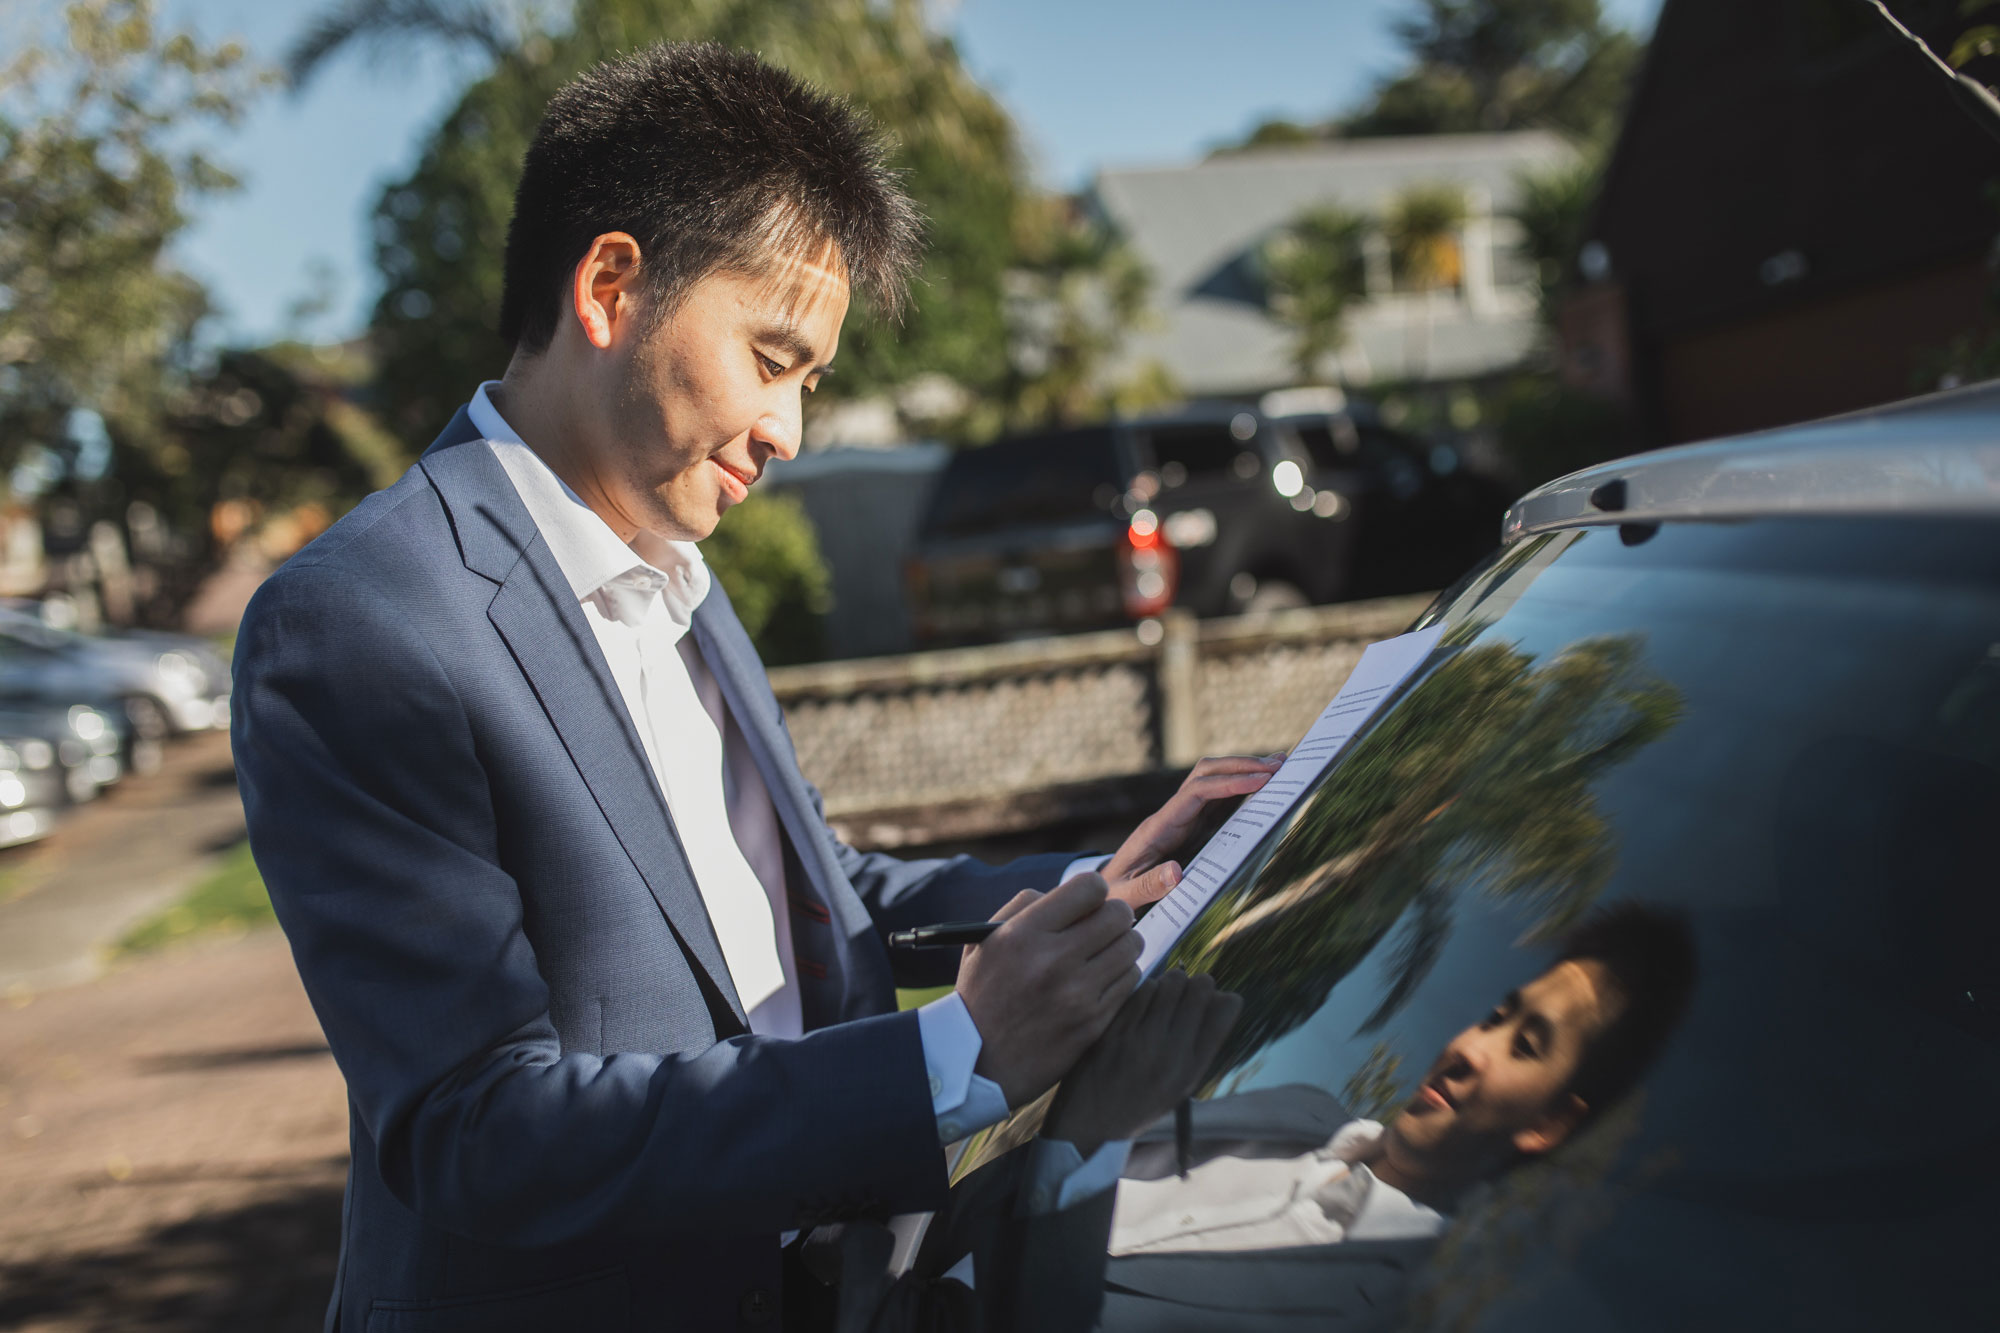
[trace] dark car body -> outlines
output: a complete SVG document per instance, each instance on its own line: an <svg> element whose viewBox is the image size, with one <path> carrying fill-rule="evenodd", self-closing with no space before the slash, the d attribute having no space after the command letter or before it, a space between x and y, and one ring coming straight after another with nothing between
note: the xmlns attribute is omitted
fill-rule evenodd
<svg viewBox="0 0 2000 1333"><path fill-rule="evenodd" d="M1610 905L1638 903L1686 922L1699 960L1688 1010L1636 1086L1568 1142L1497 1173L1448 1207L1441 1233L1415 1239L1127 1255L1104 1270L1102 1329L1991 1329L2000 1306L1991 1203L2000 1186L2000 574L2000 384L1882 411L1608 464L1534 491L1507 514L1505 547L1440 597L1417 623L1444 627L1437 648L1233 873L1167 960L1244 996L1245 1008L1194 1109L1289 1104L1333 1109L1320 1123L1399 1116L1447 1044L1547 966L1564 931ZM1034 1112L976 1146L960 1175L1033 1129Z"/></svg>
<svg viewBox="0 0 2000 1333"><path fill-rule="evenodd" d="M1498 522L1512 496L1500 480L1472 468L1453 444L1427 441L1385 423L1373 404L1348 400L1336 411L1294 414L1277 418L1278 426L1295 434L1312 464L1310 484L1346 496L1354 508L1351 566L1343 597L1357 599L1430 591L1446 585L1496 548Z"/></svg>
<svg viewBox="0 0 2000 1333"><path fill-rule="evenodd" d="M54 828L61 807L73 803L73 794L66 788L66 769L45 752L47 744L32 736L17 736L0 727L0 847L9 847L41 838Z"/></svg>
<svg viewBox="0 0 2000 1333"><path fill-rule="evenodd" d="M1339 597L1347 586L1347 503L1314 511L1308 460L1295 438L1250 409L1225 404L1071 430L1010 437L954 455L934 490L906 571L915 636L927 646L1116 627L1180 606L1207 617L1242 610L1280 589L1288 606Z"/></svg>
<svg viewBox="0 0 2000 1333"><path fill-rule="evenodd" d="M185 636L136 631L110 635L88 635L53 627L16 608L0 608L0 699L35 699L67 705L81 701L119 700L121 712L149 739L227 726L230 686L227 667L209 644Z"/></svg>
<svg viewBox="0 0 2000 1333"><path fill-rule="evenodd" d="M75 805L94 798L100 790L118 782L127 772L127 755L149 743L135 736L131 723L116 706L101 708L81 703L67 705L24 699L0 699L0 736L14 738L10 742L23 759L25 767L38 770L52 763L59 769L67 802Z"/></svg>

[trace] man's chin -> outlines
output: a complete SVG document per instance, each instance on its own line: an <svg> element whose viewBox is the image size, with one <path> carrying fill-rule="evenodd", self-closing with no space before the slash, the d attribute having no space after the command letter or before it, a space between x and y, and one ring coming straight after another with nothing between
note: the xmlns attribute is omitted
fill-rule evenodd
<svg viewBox="0 0 2000 1333"><path fill-rule="evenodd" d="M1402 1148L1418 1151L1439 1137L1440 1126L1436 1123L1440 1114L1433 1108L1411 1103L1402 1108L1385 1126L1384 1137Z"/></svg>

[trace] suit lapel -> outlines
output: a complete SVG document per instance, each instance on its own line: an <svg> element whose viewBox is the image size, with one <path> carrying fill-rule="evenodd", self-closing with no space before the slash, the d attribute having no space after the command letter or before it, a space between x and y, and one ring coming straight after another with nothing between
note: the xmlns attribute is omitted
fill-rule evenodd
<svg viewBox="0 0 2000 1333"><path fill-rule="evenodd" d="M421 462L451 513L467 566L500 584L487 614L523 672L612 830L686 950L703 970L738 1024L748 1024L691 869L630 716L574 594L499 463L462 412Z"/></svg>
<svg viewBox="0 0 2000 1333"><path fill-rule="evenodd" d="M775 718L776 705L756 654L718 582L693 617L692 628L704 659L720 685L728 708L743 732L780 819L802 865L831 915L841 942L875 931L866 909L838 871L829 868L819 820L813 814L811 800L789 744L780 733Z"/></svg>

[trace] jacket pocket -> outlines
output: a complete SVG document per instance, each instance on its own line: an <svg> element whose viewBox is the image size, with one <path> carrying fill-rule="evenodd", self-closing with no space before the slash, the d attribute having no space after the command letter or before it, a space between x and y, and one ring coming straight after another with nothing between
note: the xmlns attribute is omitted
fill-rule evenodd
<svg viewBox="0 0 2000 1333"><path fill-rule="evenodd" d="M625 1271L618 1267L538 1285L475 1296L423 1301L379 1299L370 1304L365 1333L547 1333L551 1330L573 1329L620 1333L630 1327L630 1291Z"/></svg>

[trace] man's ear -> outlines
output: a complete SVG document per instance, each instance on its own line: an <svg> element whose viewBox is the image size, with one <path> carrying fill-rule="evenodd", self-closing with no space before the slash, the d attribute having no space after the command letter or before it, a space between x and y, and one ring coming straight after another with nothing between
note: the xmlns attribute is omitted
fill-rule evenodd
<svg viewBox="0 0 2000 1333"><path fill-rule="evenodd" d="M611 232L596 237L572 273L572 309L589 345L602 351L609 348L619 324L631 321L636 307L636 283L641 253L636 239L624 232Z"/></svg>
<svg viewBox="0 0 2000 1333"><path fill-rule="evenodd" d="M1513 1135L1513 1145L1522 1155L1531 1156L1546 1154L1565 1141L1588 1112L1588 1105L1578 1096L1571 1092L1561 1096L1550 1110L1535 1122Z"/></svg>

